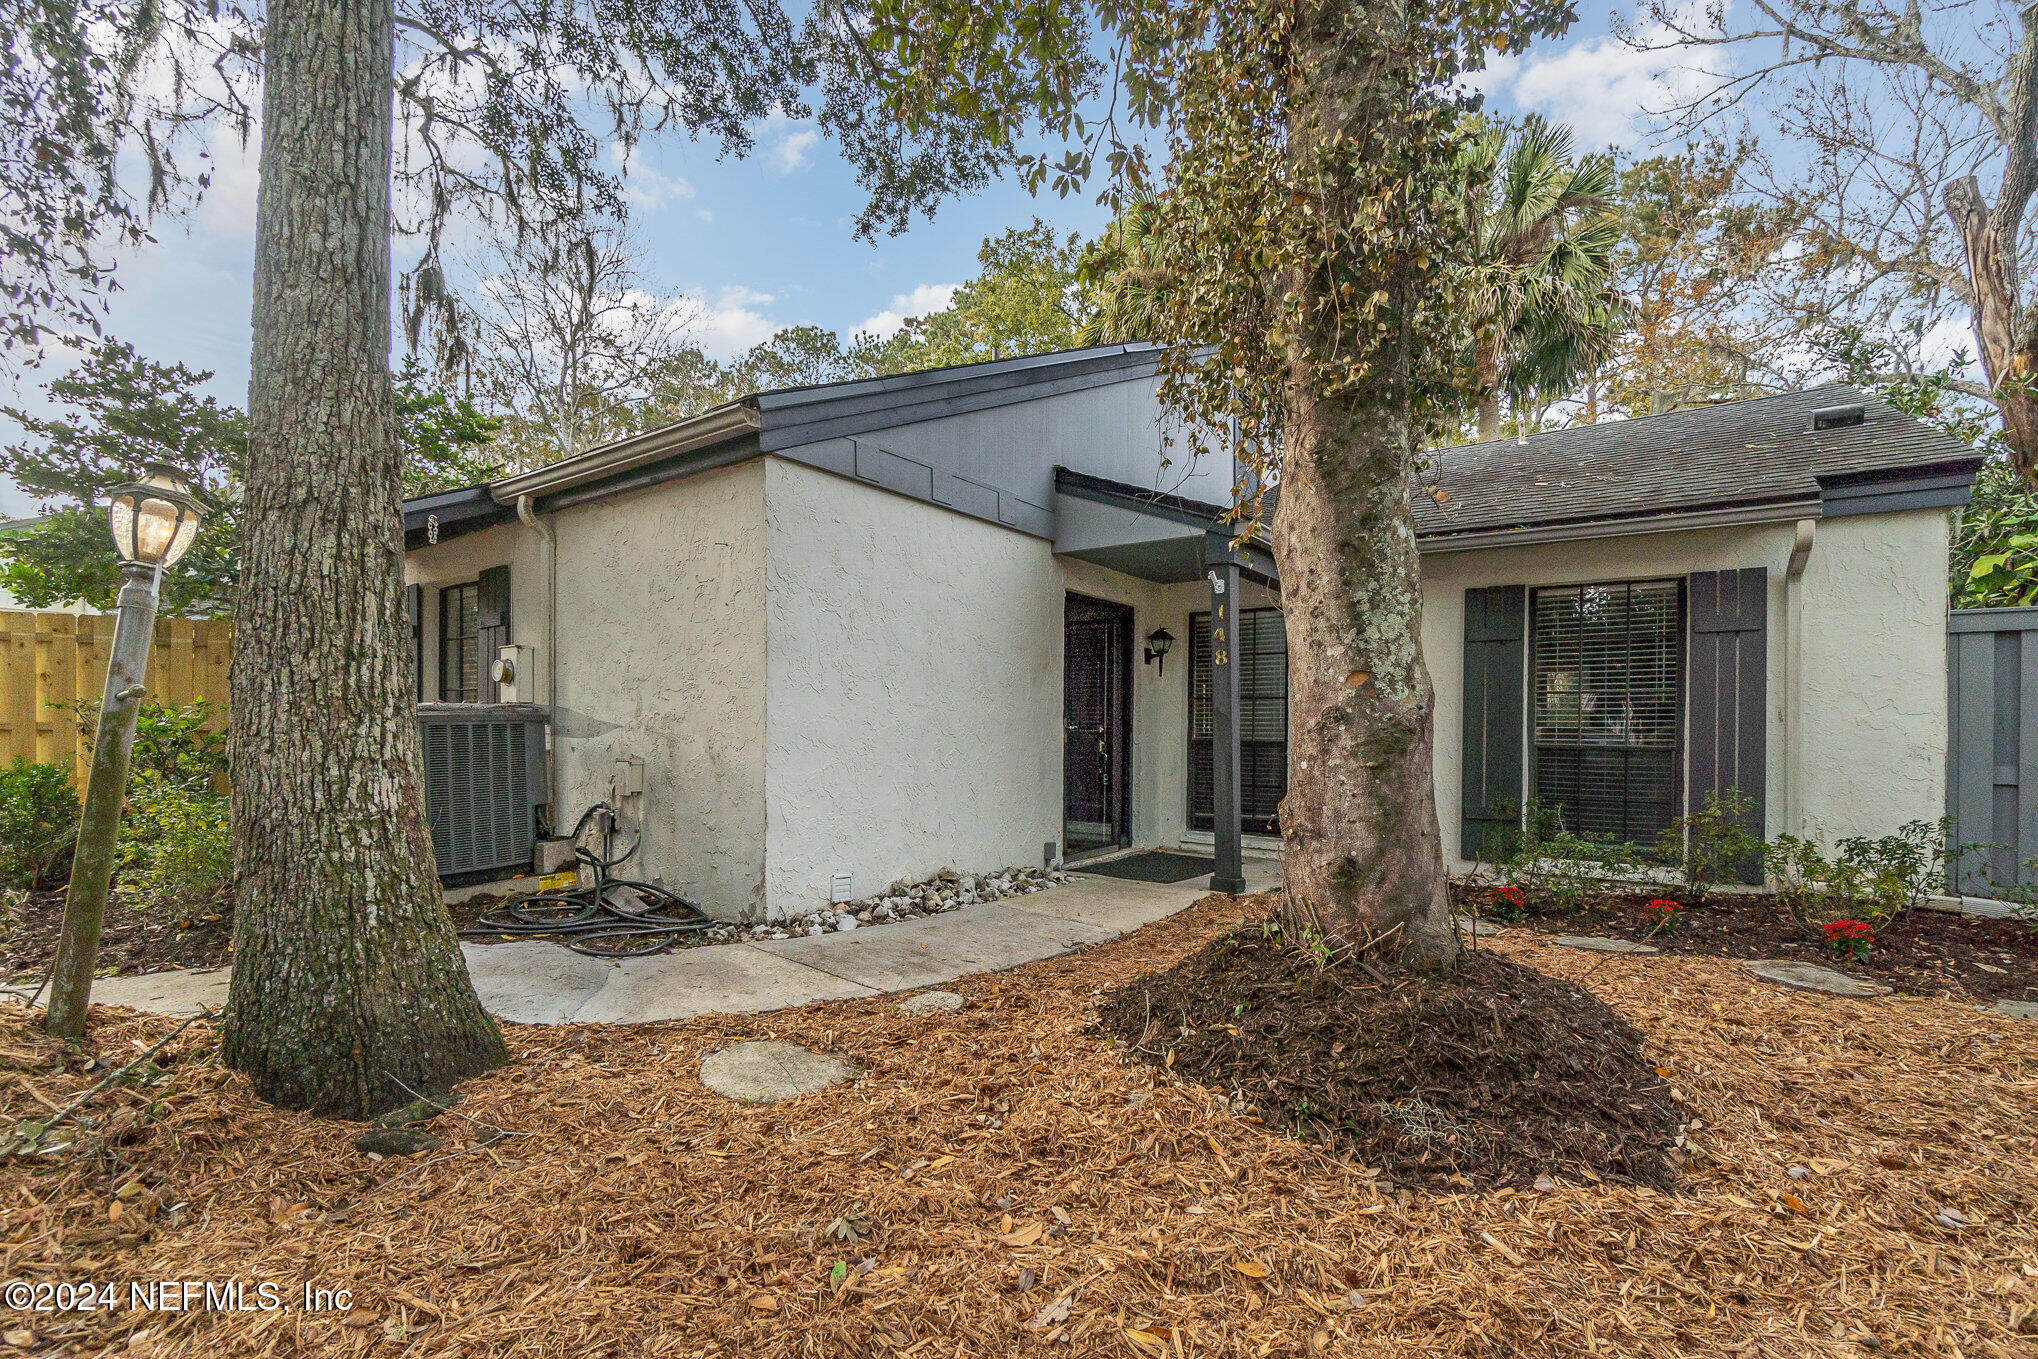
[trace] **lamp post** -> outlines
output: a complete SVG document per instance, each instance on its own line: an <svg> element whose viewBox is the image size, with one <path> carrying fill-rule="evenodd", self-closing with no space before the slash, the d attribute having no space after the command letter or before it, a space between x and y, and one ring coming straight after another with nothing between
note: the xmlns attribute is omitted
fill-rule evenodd
<svg viewBox="0 0 2038 1359"><path fill-rule="evenodd" d="M150 464L142 481L117 487L111 496L110 527L122 564L114 634L67 898L63 928L58 942L46 1028L53 1035L73 1039L82 1037L107 898L137 716L153 634L161 572L186 553L197 533L204 511L183 474L165 464Z"/></svg>

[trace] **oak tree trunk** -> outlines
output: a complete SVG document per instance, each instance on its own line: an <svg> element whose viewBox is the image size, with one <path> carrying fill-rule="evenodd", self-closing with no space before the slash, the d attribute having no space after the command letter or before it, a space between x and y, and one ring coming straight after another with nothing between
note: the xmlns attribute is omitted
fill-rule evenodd
<svg viewBox="0 0 2038 1359"><path fill-rule="evenodd" d="M1985 374L1994 395L2012 457L2027 483L2038 483L2038 399L2033 395L2034 358L2027 330L2019 324L2019 304L1998 220L1982 199L1977 180L1970 176L1947 185L1942 198L1961 240L1974 300L1973 321Z"/></svg>
<svg viewBox="0 0 2038 1359"><path fill-rule="evenodd" d="M1448 968L1458 955L1435 805L1431 722L1434 695L1420 646L1421 580L1412 509L1415 457L1406 383L1407 337L1380 340L1365 382L1331 400L1311 355L1336 352L1341 335L1331 271L1297 271L1281 282L1324 330L1290 339L1284 395L1280 498L1272 528L1289 657L1289 784L1279 812L1284 844L1283 923L1292 931L1308 929L1332 943L1421 968ZM1311 20L1297 25L1289 143L1298 182L1309 182L1319 140L1374 136L1406 107L1389 69L1354 62L1352 44L1340 42L1349 8L1332 2L1319 8L1313 22L1328 41L1310 51ZM1396 314L1405 317L1411 295L1426 284L1405 263L1397 276L1366 280L1395 296ZM1333 200L1323 215L1334 220L1359 206Z"/></svg>
<svg viewBox="0 0 2038 1359"><path fill-rule="evenodd" d="M1432 686L1420 648L1421 582L1410 500L1414 485L1406 422L1310 397L1298 381L1289 400L1280 499L1273 530L1289 659L1289 786L1280 808L1286 893L1283 909L1291 929L1305 927L1336 943L1422 966L1449 966L1457 956L1434 792Z"/></svg>
<svg viewBox="0 0 2038 1359"><path fill-rule="evenodd" d="M474 994L442 899L423 818L419 741L405 655L399 450L390 375L390 183L394 14L392 0L273 0L268 9L256 245L249 453L231 689L232 822L236 876L233 974L223 1053L272 1102L344 1117L366 1117L503 1061L501 1038Z"/></svg>

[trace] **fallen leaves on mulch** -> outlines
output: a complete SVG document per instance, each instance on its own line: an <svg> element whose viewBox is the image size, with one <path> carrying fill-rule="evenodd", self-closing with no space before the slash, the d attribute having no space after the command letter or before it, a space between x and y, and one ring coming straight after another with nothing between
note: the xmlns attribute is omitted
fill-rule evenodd
<svg viewBox="0 0 2038 1359"><path fill-rule="evenodd" d="M36 1350L113 1344L134 1355L920 1356L1047 1355L1709 1356L2031 1355L2038 1340L2038 1027L1932 997L1849 1002L1768 987L1717 958L1580 955L1516 930L1494 942L1508 957L1592 991L1635 1027L1693 1121L1681 1192L1591 1182L1454 1194L1383 1193L1372 1168L1236 1116L1217 1092L1128 1060L1089 1030L1100 990L1178 961L1265 907L1212 897L1185 914L1086 952L953 984L970 1002L963 1012L909 1019L883 998L647 1027L510 1027L511 1066L467 1084L459 1112L522 1135L470 1152L474 1124L443 1114L431 1127L449 1146L432 1159L370 1161L349 1147L354 1128L266 1109L209 1058L202 1025L179 1038L155 1083L107 1105L97 1152L55 1164L18 1159L0 1166L0 1276L48 1280L239 1279L352 1290L351 1311L45 1314L7 1320ZM853 1057L859 1081L774 1106L739 1106L702 1091L699 1060L731 1039L776 1037ZM59 1064L16 1007L0 1011L1 1116L22 1119L85 1088L95 1073ZM108 1061L138 1051L173 1022L100 1012L92 1041Z"/></svg>
<svg viewBox="0 0 2038 1359"><path fill-rule="evenodd" d="M215 967L230 963L231 919L226 902L189 918L175 910L142 908L117 891L107 903L98 957L101 973L140 974L182 967ZM63 921L65 892L60 890L31 892L0 891L0 978L33 986L44 979L52 964Z"/></svg>
<svg viewBox="0 0 2038 1359"><path fill-rule="evenodd" d="M1272 932L1249 925L1163 971L1143 975L1104 998L1099 1028L1177 1076L1215 1087L1277 1127L1355 1155L1398 1182L1441 1188L1528 1188L1541 1178L1591 1176L1669 1189L1684 1155L1677 1144L1684 1116L1635 1028L1596 996L1490 951L1468 952L1449 978L1417 978L1346 963L1326 966Z"/></svg>

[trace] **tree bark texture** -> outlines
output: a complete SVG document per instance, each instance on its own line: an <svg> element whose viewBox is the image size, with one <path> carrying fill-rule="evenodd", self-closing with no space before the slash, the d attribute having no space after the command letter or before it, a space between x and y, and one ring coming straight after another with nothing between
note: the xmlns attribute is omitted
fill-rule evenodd
<svg viewBox="0 0 2038 1359"><path fill-rule="evenodd" d="M390 375L390 202L394 29L393 0L275 0L268 9L256 247L249 455L231 689L232 820L236 876L235 961L223 1053L272 1102L341 1117L366 1117L501 1062L501 1036L477 1001L444 906L423 818L420 750L405 652L399 450Z"/></svg>
<svg viewBox="0 0 2038 1359"><path fill-rule="evenodd" d="M1974 300L1973 319L1985 375L1993 392L2011 454L2027 482L2038 483L2038 402L2032 391L2034 356L2024 328L2019 325L2019 301L1996 214L1983 202L1977 180L1972 175L1949 184L1943 192L1944 203L1961 240Z"/></svg>
<svg viewBox="0 0 2038 1359"><path fill-rule="evenodd" d="M1291 339L1284 399L1282 473L1273 530L1289 656L1289 782L1279 813L1284 842L1284 926L1314 931L1328 942L1419 968L1448 968L1458 958L1434 795L1432 688L1420 646L1421 582L1412 507L1415 462L1404 378L1407 339L1380 341L1369 380L1350 395L1327 400L1313 354L1336 352L1341 337L1325 319L1323 333ZM1310 21L1299 24L1289 143L1298 181L1306 182L1317 140L1345 136L1397 111L1393 84L1341 39L1348 15L1333 3L1319 9L1314 27L1332 40L1309 52ZM1302 317L1336 317L1329 270L1296 270L1281 282L1301 302ZM1406 302L1424 280L1406 273L1378 280ZM1357 210L1353 204L1332 201L1326 216Z"/></svg>
<svg viewBox="0 0 2038 1359"><path fill-rule="evenodd" d="M1318 400L1298 381L1289 398L1281 493L1273 530L1289 657L1289 784L1279 812L1284 843L1285 919L1291 931L1304 927L1337 944L1387 956L1413 966L1448 967L1457 956L1435 801L1432 726L1433 689L1420 648L1421 581L1410 499L1415 486L1405 423Z"/></svg>

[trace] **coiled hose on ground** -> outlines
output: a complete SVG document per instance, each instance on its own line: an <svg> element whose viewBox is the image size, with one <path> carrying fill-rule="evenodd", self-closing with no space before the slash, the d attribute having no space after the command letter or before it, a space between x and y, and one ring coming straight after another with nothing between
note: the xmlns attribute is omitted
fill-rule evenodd
<svg viewBox="0 0 2038 1359"><path fill-rule="evenodd" d="M606 801L593 804L578 820L572 839L577 863L585 867L590 881L585 885L516 897L482 915L458 933L467 938L512 936L555 938L578 953L597 958L640 957L670 948L688 935L709 930L715 922L686 900L656 884L613 877L611 872L635 855L640 841L636 835L619 836L617 810ZM627 847L617 850L618 839L628 839Z"/></svg>

